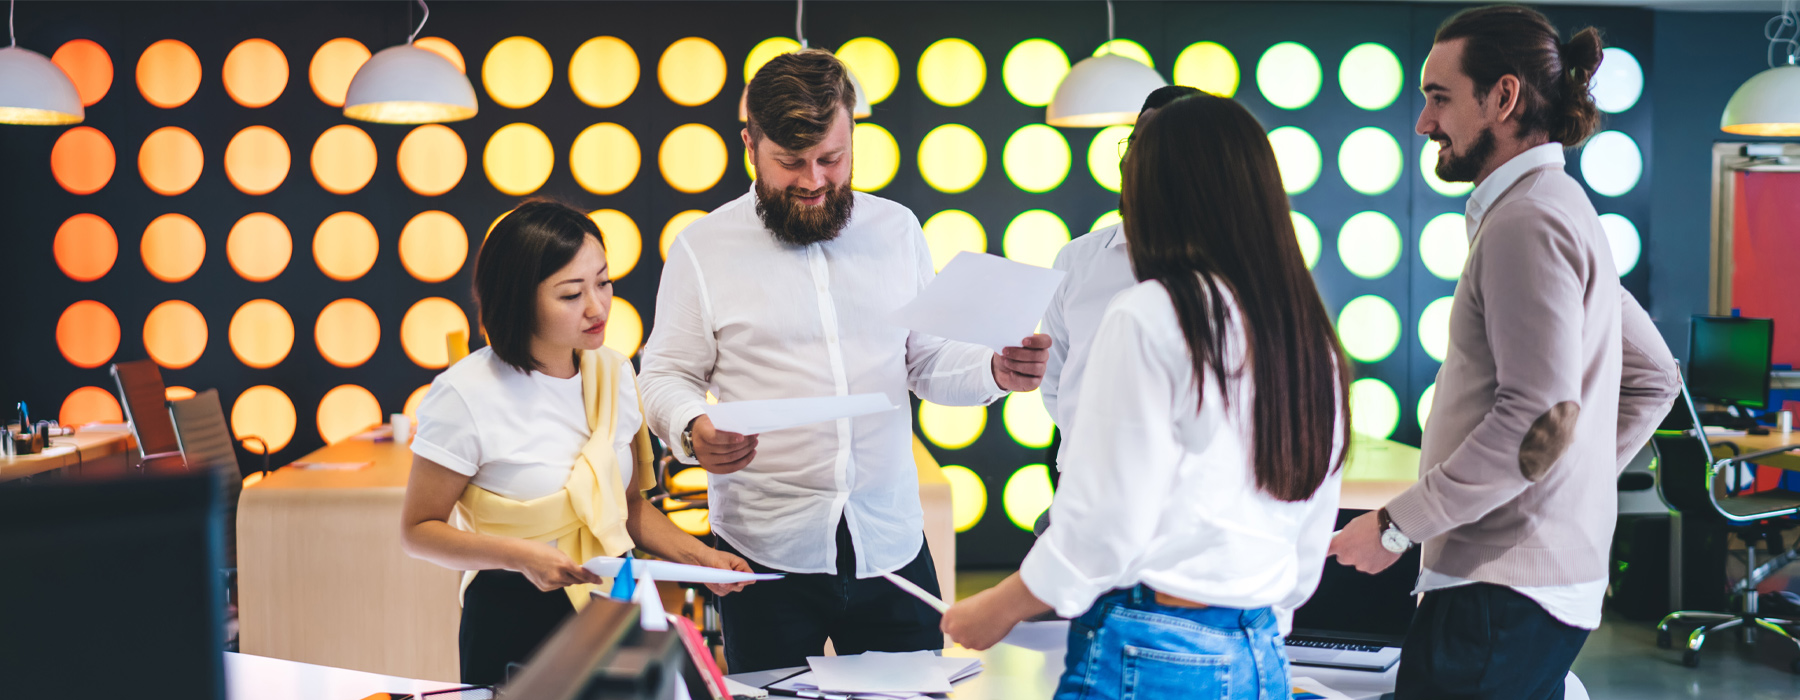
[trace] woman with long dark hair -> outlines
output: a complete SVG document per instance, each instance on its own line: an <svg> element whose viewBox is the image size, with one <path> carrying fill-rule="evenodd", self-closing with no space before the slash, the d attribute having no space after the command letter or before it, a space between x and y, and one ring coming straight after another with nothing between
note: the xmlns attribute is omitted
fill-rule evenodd
<svg viewBox="0 0 1800 700"><path fill-rule="evenodd" d="M1050 527L1037 541L1016 575L950 609L942 629L963 645L982 650L999 641L1017 622L1051 609L1073 621L1058 698L1287 698L1290 691L1282 635L1289 612L1308 598L1318 582L1337 508L1340 470L1348 437L1347 363L1297 244L1276 161L1262 126L1236 101L1203 94L1176 100L1140 126L1123 165L1121 212L1136 285L1114 297L1094 342Z"/></svg>

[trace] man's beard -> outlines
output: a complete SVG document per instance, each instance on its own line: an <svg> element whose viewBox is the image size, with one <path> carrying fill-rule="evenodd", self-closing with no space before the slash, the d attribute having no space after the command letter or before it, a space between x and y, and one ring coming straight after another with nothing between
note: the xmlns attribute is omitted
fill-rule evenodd
<svg viewBox="0 0 1800 700"><path fill-rule="evenodd" d="M1441 146L1439 163L1435 166L1435 172L1438 178L1446 182L1472 182L1476 180L1482 168L1492 156L1497 146L1493 131L1491 127L1483 129L1472 146L1459 156L1451 153L1445 139L1438 140Z"/></svg>
<svg viewBox="0 0 1800 700"><path fill-rule="evenodd" d="M852 191L848 183L827 189L823 204L815 206L803 205L796 201L799 189L791 186L783 190L770 189L759 179L755 184L757 199L756 210L768 230L780 241L791 245L802 246L831 240L837 237L850 218L854 201Z"/></svg>

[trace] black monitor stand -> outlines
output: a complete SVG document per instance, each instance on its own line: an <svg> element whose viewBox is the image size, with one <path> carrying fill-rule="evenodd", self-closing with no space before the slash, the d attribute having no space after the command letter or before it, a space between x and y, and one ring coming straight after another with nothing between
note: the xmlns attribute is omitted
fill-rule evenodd
<svg viewBox="0 0 1800 700"><path fill-rule="evenodd" d="M1719 426L1728 429L1745 431L1748 435L1769 435L1769 430L1761 425L1744 409L1733 404L1727 404L1729 410L1719 411L1700 411L1699 416L1702 425Z"/></svg>

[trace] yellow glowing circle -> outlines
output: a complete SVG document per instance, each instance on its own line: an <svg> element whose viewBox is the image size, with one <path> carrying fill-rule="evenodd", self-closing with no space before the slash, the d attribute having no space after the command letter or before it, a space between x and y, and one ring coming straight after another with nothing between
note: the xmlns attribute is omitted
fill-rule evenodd
<svg viewBox="0 0 1800 700"><path fill-rule="evenodd" d="M1350 217L1340 230L1337 243L1337 252L1346 269L1357 276L1366 279L1377 279L1386 275L1394 269L1401 257L1402 251L1402 239L1396 224L1383 213L1372 211L1364 211Z"/></svg>
<svg viewBox="0 0 1800 700"><path fill-rule="evenodd" d="M979 182L985 170L986 162L985 146L979 136L972 130L962 124L944 124L929 131L921 142L919 150L919 167L923 178L932 188L945 193L958 193L966 191Z"/></svg>
<svg viewBox="0 0 1800 700"><path fill-rule="evenodd" d="M292 237L287 227L279 218L267 213L258 212L246 215L236 222L228 234L226 248L228 263L242 278L254 282L264 282L274 279L284 271L292 256Z"/></svg>
<svg viewBox="0 0 1800 700"><path fill-rule="evenodd" d="M360 128L347 124L340 124L326 129L315 142L310 158L312 173L323 189L334 194L350 194L361 190L372 179L377 167L377 153L373 140Z"/></svg>
<svg viewBox="0 0 1800 700"><path fill-rule="evenodd" d="M1008 517L1015 526L1028 532L1032 531L1038 517L1050 507L1054 495L1046 465L1032 464L1020 468L1008 478L1003 491L1003 506Z"/></svg>
<svg viewBox="0 0 1800 700"><path fill-rule="evenodd" d="M637 140L627 128L615 123L599 123L586 128L576 138L571 147L569 157L571 170L578 184L591 193L605 195L615 194L631 184L641 167L642 156Z"/></svg>
<svg viewBox="0 0 1800 700"><path fill-rule="evenodd" d="M672 246L680 232L692 223L706 216L707 212L699 210L687 210L674 215L664 226L659 237L659 247L662 259L667 260Z"/></svg>
<svg viewBox="0 0 1800 700"><path fill-rule="evenodd" d="M883 41L870 37L858 37L847 42L837 50L836 56L847 65L867 93L866 98L871 105L880 103L891 95L898 83L899 69L897 57L890 47Z"/></svg>
<svg viewBox="0 0 1800 700"><path fill-rule="evenodd" d="M987 406L946 406L922 400L919 410L919 424L927 439L940 448L953 450L965 448L974 443L984 432L987 416Z"/></svg>
<svg viewBox="0 0 1800 700"><path fill-rule="evenodd" d="M286 358L292 348L295 332L291 316L279 303L265 299L258 299L242 304L234 314L228 326L228 339L233 352L242 363L252 368L263 369L273 367Z"/></svg>
<svg viewBox="0 0 1800 700"><path fill-rule="evenodd" d="M1317 182L1322 166L1322 157L1318 144L1309 133L1298 127L1284 126L1269 132L1268 137L1278 163L1284 189L1290 195L1302 194Z"/></svg>
<svg viewBox="0 0 1800 700"><path fill-rule="evenodd" d="M663 141L659 150L658 161L660 171L670 186L684 193L702 193L714 187L723 176L728 163L728 156L724 141L717 131L703 124L691 123L676 127Z"/></svg>
<svg viewBox="0 0 1800 700"><path fill-rule="evenodd" d="M415 128L402 140L397 157L397 169L404 184L415 193L426 196L438 196L446 193L459 184L466 171L468 155L464 142L455 131L441 124L426 124Z"/></svg>
<svg viewBox="0 0 1800 700"><path fill-rule="evenodd" d="M1121 141L1129 138L1135 127L1128 125L1108 126L1098 131L1090 143L1087 153L1087 166L1096 182L1109 191L1120 192L1122 176L1120 167L1122 159Z"/></svg>
<svg viewBox="0 0 1800 700"><path fill-rule="evenodd" d="M190 366L203 355L208 341L208 331L204 317L198 309L186 301L171 300L157 304L146 317L143 329L143 340L146 351L157 364L166 369L181 369Z"/></svg>
<svg viewBox="0 0 1800 700"><path fill-rule="evenodd" d="M403 413L407 416L416 420L417 416L417 409L431 388L430 383L419 387L410 394L404 404Z"/></svg>
<svg viewBox="0 0 1800 700"><path fill-rule="evenodd" d="M198 394L193 389L176 385L165 387L165 401L179 401L192 398ZM70 421L62 421L67 425Z"/></svg>
<svg viewBox="0 0 1800 700"><path fill-rule="evenodd" d="M1006 398L1002 414L1004 426L1011 437L1023 447L1041 450L1050 444L1055 426L1044 405L1041 392L1034 390L1029 392L1014 392Z"/></svg>
<svg viewBox="0 0 1800 700"><path fill-rule="evenodd" d="M184 281L194 275L205 258L206 243L202 231L192 219L182 214L170 213L157 217L146 227L140 246L140 252L147 271L158 280L171 283Z"/></svg>
<svg viewBox="0 0 1800 700"><path fill-rule="evenodd" d="M877 191L888 185L897 173L900 163L899 145L889 131L878 125L870 123L857 123L853 130L852 159L852 185L854 189L867 192Z"/></svg>
<svg viewBox="0 0 1800 700"><path fill-rule="evenodd" d="M469 331L468 319L462 308L452 301L439 297L430 297L415 303L405 314L401 323L400 334L402 349L411 361L425 369L441 369L449 364L447 337L454 332L460 332L466 339Z"/></svg>
<svg viewBox="0 0 1800 700"><path fill-rule="evenodd" d="M1070 69L1070 64L1066 55L1058 45L1046 39L1034 38L1019 43L1009 51L1003 62L1003 81L1008 91L1017 101L1028 106L1043 107L1049 104L1057 87Z"/></svg>
<svg viewBox="0 0 1800 700"><path fill-rule="evenodd" d="M1459 213L1445 213L1432 218L1425 226L1420 236L1419 254L1428 271L1440 279L1454 281L1460 278L1468 252L1469 243L1464 215Z"/></svg>
<svg viewBox="0 0 1800 700"><path fill-rule="evenodd" d="M622 298L615 295L612 299L609 316L606 322L604 345L627 357L635 356L642 344L644 333L642 318L634 306Z"/></svg>
<svg viewBox="0 0 1800 700"><path fill-rule="evenodd" d="M267 194L280 186L288 174L291 166L291 154L287 142L276 131L265 126L250 126L237 133L227 145L224 160L227 177L235 187L246 194L257 195Z"/></svg>
<svg viewBox="0 0 1800 700"><path fill-rule="evenodd" d="M1424 430L1428 422L1435 393L1436 386L1433 382L1421 395L1417 407L1417 416L1420 429Z"/></svg>
<svg viewBox="0 0 1800 700"><path fill-rule="evenodd" d="M658 64L658 80L666 96L678 105L697 106L709 102L719 94L725 82L727 67L724 56L712 42L698 37L687 37L674 42L662 55Z"/></svg>
<svg viewBox="0 0 1800 700"><path fill-rule="evenodd" d="M946 38L933 43L922 53L918 69L918 77L922 92L933 102L946 107L955 107L967 104L979 95L985 83L985 62L980 53L972 44L960 38Z"/></svg>
<svg viewBox="0 0 1800 700"><path fill-rule="evenodd" d="M622 103L634 92L640 78L640 65L635 52L629 44L617 37L603 36L587 40L574 52L569 65L569 79L572 90L583 103L596 108L610 108Z"/></svg>
<svg viewBox="0 0 1800 700"><path fill-rule="evenodd" d="M1110 226L1122 224L1122 216L1119 210L1116 209L1109 211L1097 218L1088 231L1096 231Z"/></svg>
<svg viewBox="0 0 1800 700"><path fill-rule="evenodd" d="M353 39L340 37L326 42L315 53L309 64L309 81L316 97L329 106L337 108L343 107L346 100L348 87L355 74L372 55L365 45Z"/></svg>
<svg viewBox="0 0 1800 700"><path fill-rule="evenodd" d="M547 135L536 126L524 123L513 123L502 127L491 136L484 150L483 168L491 184L504 194L519 196L535 192L547 181L554 166L554 149Z"/></svg>
<svg viewBox="0 0 1800 700"><path fill-rule="evenodd" d="M1339 76L1340 87L1350 102L1365 110L1381 110L1392 104L1399 96L1404 78L1401 64L1393 52L1382 44L1370 42L1357 45L1348 52L1340 65Z"/></svg>
<svg viewBox="0 0 1800 700"><path fill-rule="evenodd" d="M1397 428L1400 416L1400 407L1398 398L1391 387L1379 379L1365 378L1352 382L1349 393L1349 401L1352 418L1352 428L1355 433L1379 439L1389 438Z"/></svg>
<svg viewBox="0 0 1800 700"><path fill-rule="evenodd" d="M534 104L545 95L551 83L554 71L551 57L542 44L528 37L512 36L498 42L487 54L482 64L482 82L490 97L504 108L522 108Z"/></svg>
<svg viewBox="0 0 1800 700"><path fill-rule="evenodd" d="M1401 331L1401 322L1392 304L1380 297L1372 295L1363 295L1355 298L1345 305L1338 316L1338 331L1342 345L1351 358L1364 363L1375 363L1387 358L1397 347Z"/></svg>
<svg viewBox="0 0 1800 700"><path fill-rule="evenodd" d="M1193 44L1184 49L1177 57L1174 68L1174 84L1189 86L1222 97L1233 97L1240 81L1240 70L1237 62L1229 50L1216 42L1202 41Z"/></svg>
<svg viewBox="0 0 1800 700"><path fill-rule="evenodd" d="M259 108L274 102L284 91L289 78L289 67L284 53L273 43L265 39L255 38L238 43L228 54L223 63L222 72L223 84L229 96L239 105L250 108Z"/></svg>
<svg viewBox="0 0 1800 700"><path fill-rule="evenodd" d="M1015 185L1028 192L1043 193L1054 189L1064 181L1071 166L1071 154L1067 141L1056 128L1043 124L1031 124L1020 128L1009 137L1003 149L1003 165L1008 177Z"/></svg>
<svg viewBox="0 0 1800 700"><path fill-rule="evenodd" d="M948 465L941 468L941 473L950 484L952 503L953 527L956 532L966 532L980 522L987 506L987 495L985 486L978 475L966 467L958 465Z"/></svg>
<svg viewBox="0 0 1800 700"><path fill-rule="evenodd" d="M1117 55L1135 60L1149 67L1154 68L1154 62L1148 50L1139 43L1129 39L1114 39L1100 45L1092 55L1096 57L1108 54Z"/></svg>
<svg viewBox="0 0 1800 700"><path fill-rule="evenodd" d="M744 66L744 80L746 84L752 81L755 75L767 62L780 55L798 51L802 47L796 40L786 37L772 37L762 41L755 45L747 57Z"/></svg>
<svg viewBox="0 0 1800 700"><path fill-rule="evenodd" d="M415 215L404 227L399 238L398 248L403 267L415 278L428 283L442 282L456 275L465 264L469 245L467 233L461 222L447 212L432 210Z"/></svg>
<svg viewBox="0 0 1800 700"><path fill-rule="evenodd" d="M1321 235L1315 223L1308 216L1296 211L1290 211L1290 216L1306 267L1310 270L1315 267L1321 253L1322 247Z"/></svg>
<svg viewBox="0 0 1800 700"><path fill-rule="evenodd" d="M1449 197L1458 197L1466 195L1474 189L1474 182L1447 182L1438 177L1436 169L1439 160L1440 144L1434 140L1427 139L1420 149L1420 169L1421 175L1431 189L1441 195Z"/></svg>
<svg viewBox="0 0 1800 700"><path fill-rule="evenodd" d="M1338 167L1343 178L1354 190L1366 195L1377 195L1387 192L1399 181L1403 169L1404 158L1399 145L1391 134L1377 127L1365 127L1353 131L1344 141L1338 154Z"/></svg>
<svg viewBox="0 0 1800 700"><path fill-rule="evenodd" d="M1056 256L1071 239L1069 230L1061 218L1051 212L1040 210L1028 210L1014 218L1004 231L1002 245L1005 257L1017 261L1048 268L1052 266Z"/></svg>
<svg viewBox="0 0 1800 700"><path fill-rule="evenodd" d="M1293 42L1281 42L1270 47L1258 62L1256 76L1258 88L1269 103L1281 109L1294 110L1305 107L1315 99L1322 85L1322 74L1319 62L1313 52L1303 45Z"/></svg>
<svg viewBox="0 0 1800 700"><path fill-rule="evenodd" d="M165 126L156 130L146 137L140 150L138 161L140 176L150 189L160 195L171 196L182 194L192 188L199 178L204 167L204 153L201 145L191 133L179 127Z"/></svg>
<svg viewBox="0 0 1800 700"><path fill-rule="evenodd" d="M376 314L369 305L357 299L345 298L328 303L316 319L314 339L322 357L332 365L343 368L357 367L368 361L378 348L380 337L380 323Z"/></svg>
<svg viewBox="0 0 1800 700"><path fill-rule="evenodd" d="M327 277L337 281L349 281L359 279L371 269L379 254L379 239L373 224L359 213L346 211L332 214L322 221L315 232L312 244L313 257L318 267Z"/></svg>
<svg viewBox="0 0 1800 700"><path fill-rule="evenodd" d="M965 251L983 253L987 250L987 240L984 229L974 216L964 211L951 209L940 212L926 220L922 227L932 260L934 271L941 271L946 264L959 253Z"/></svg>
<svg viewBox="0 0 1800 700"><path fill-rule="evenodd" d="M280 451L288 445L296 431L297 416L294 405L284 391L268 385L258 385L245 390L233 403L230 420L232 432L239 441L257 438L246 443L253 453L263 454L263 446L269 453Z"/></svg>
<svg viewBox="0 0 1800 700"><path fill-rule="evenodd" d="M1444 296L1433 301L1422 311L1418 325L1418 336L1420 344L1430 357L1439 362L1443 362L1447 354L1449 337L1449 323L1454 297Z"/></svg>
<svg viewBox="0 0 1800 700"><path fill-rule="evenodd" d="M371 392L360 386L347 384L338 386L328 391L321 400L317 410L316 421L320 436L328 445L336 443L375 427L384 421L379 403Z"/></svg>
<svg viewBox="0 0 1800 700"><path fill-rule="evenodd" d="M602 235L609 274L613 280L621 279L634 269L642 253L642 238L639 228L629 216L617 210L604 209L592 212L589 216L599 228Z"/></svg>

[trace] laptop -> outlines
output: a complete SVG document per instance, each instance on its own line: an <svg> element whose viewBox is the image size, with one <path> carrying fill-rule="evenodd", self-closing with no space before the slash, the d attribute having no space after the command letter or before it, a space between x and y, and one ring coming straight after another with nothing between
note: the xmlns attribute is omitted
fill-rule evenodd
<svg viewBox="0 0 1800 700"><path fill-rule="evenodd" d="M1396 664L1417 604L1413 591L1420 568L1419 548L1415 545L1392 566L1377 575L1364 574L1331 558L1326 560L1318 590L1294 613L1293 630L1284 642L1291 664L1379 672L1384 672ZM1342 508L1338 515L1336 530L1368 511Z"/></svg>

